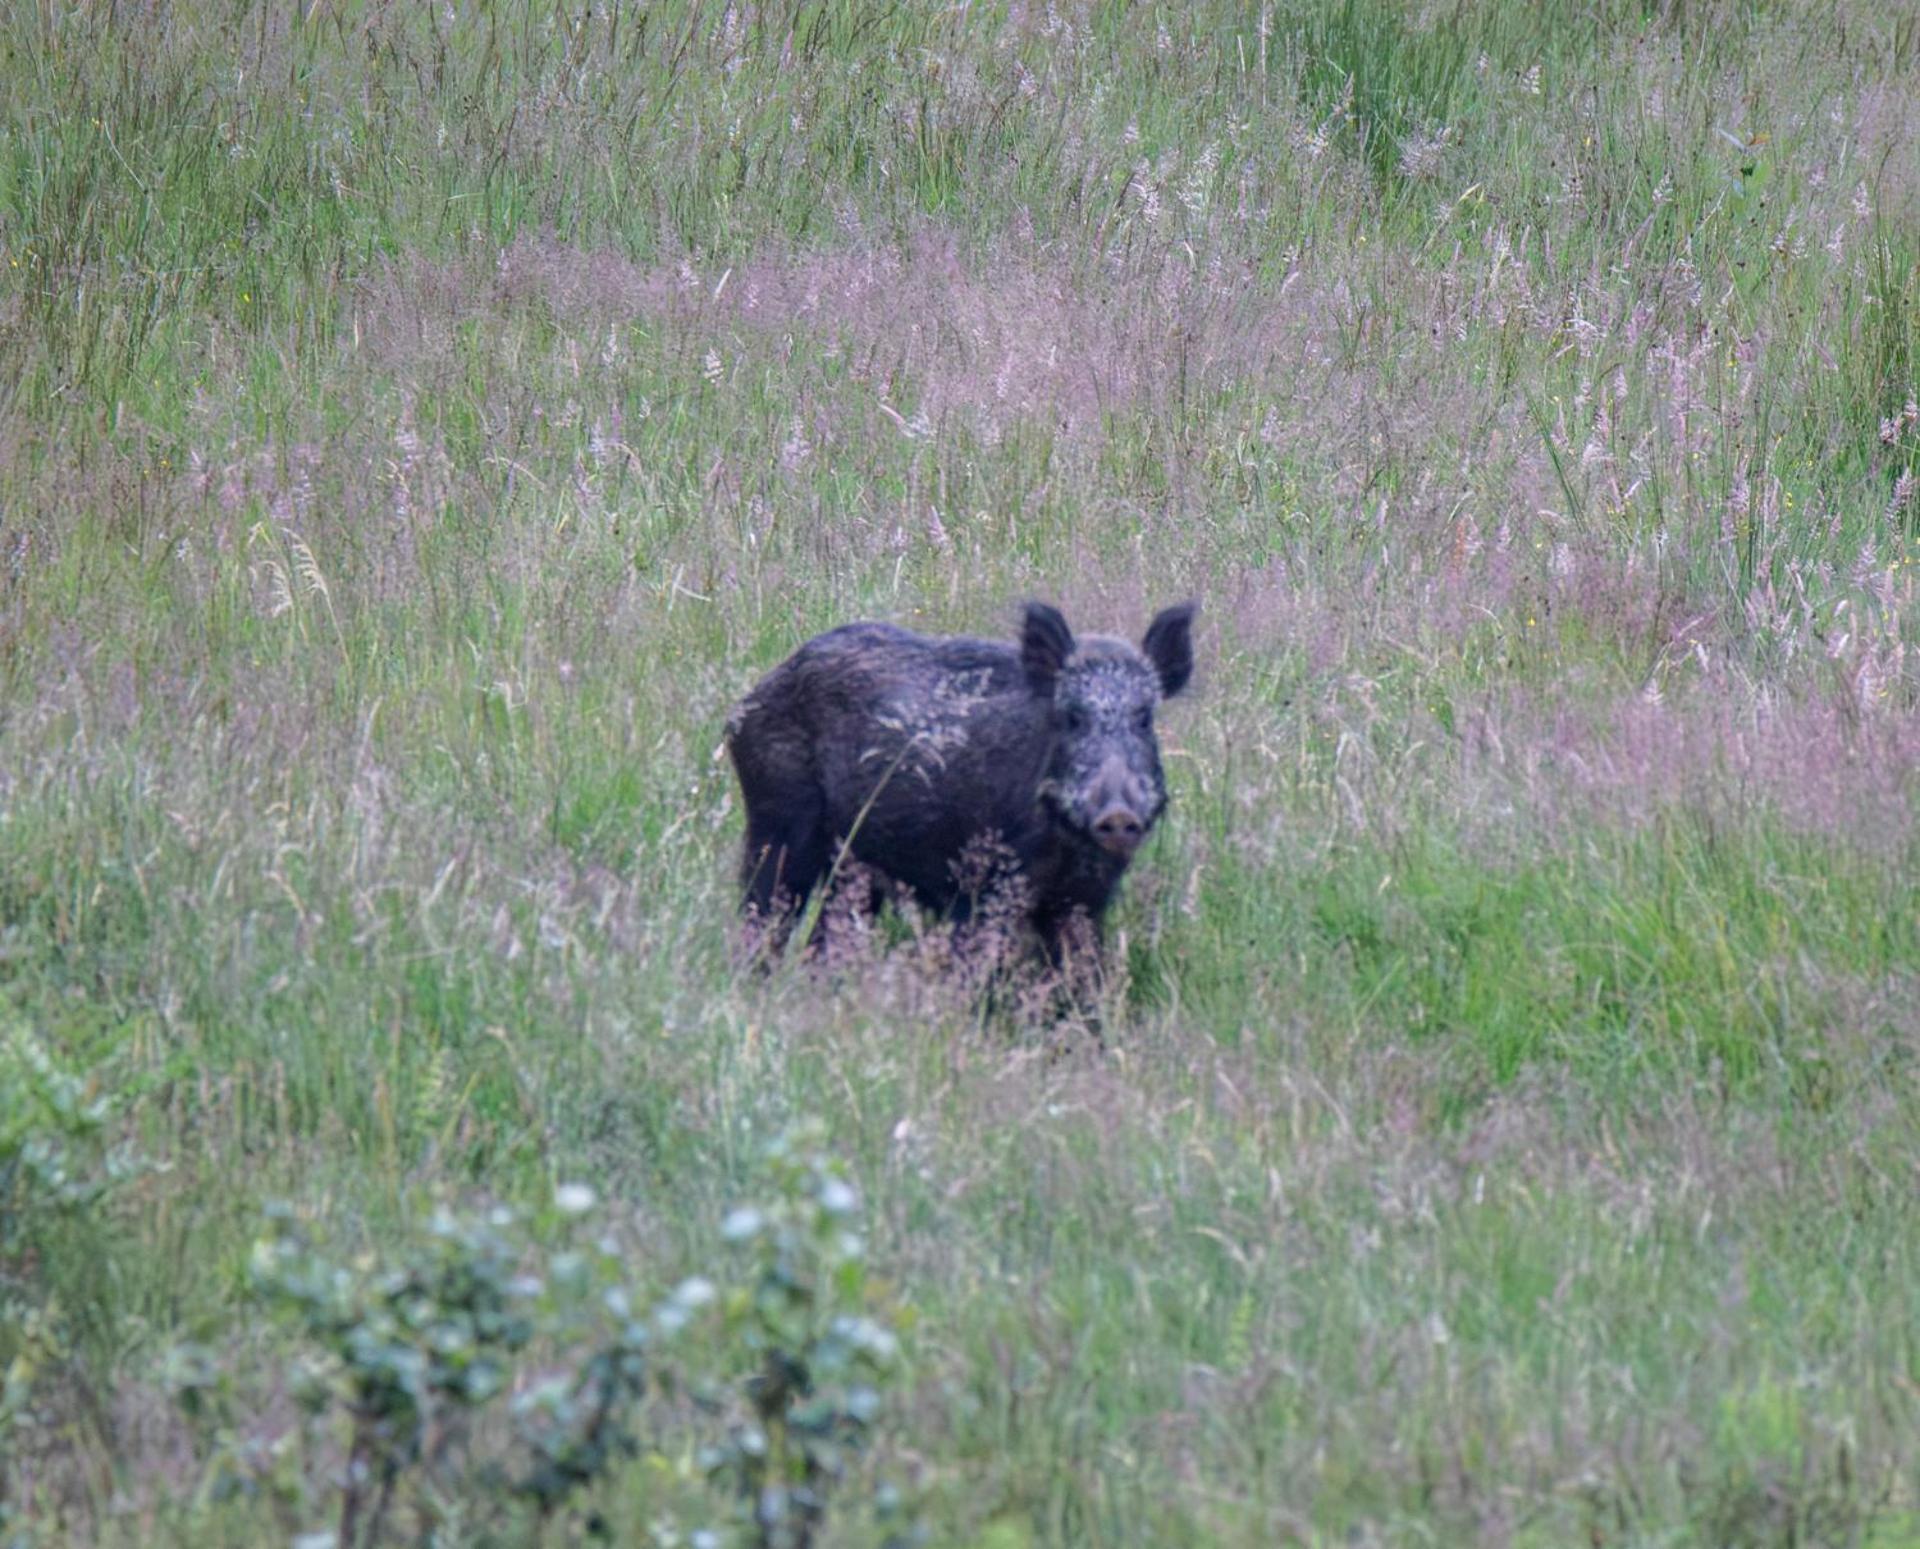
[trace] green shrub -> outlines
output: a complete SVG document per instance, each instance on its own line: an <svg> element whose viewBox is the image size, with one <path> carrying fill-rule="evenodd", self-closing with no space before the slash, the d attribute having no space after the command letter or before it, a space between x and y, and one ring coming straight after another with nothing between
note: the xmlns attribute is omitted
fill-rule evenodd
<svg viewBox="0 0 1920 1549"><path fill-rule="evenodd" d="M599 1203L585 1185L562 1185L550 1210L530 1219L499 1207L469 1213L438 1206L404 1243L379 1255L345 1256L282 1209L252 1253L252 1283L259 1302L291 1326L299 1342L290 1384L310 1418L289 1477L277 1476L278 1455L244 1451L234 1440L235 1384L202 1347L175 1351L170 1385L207 1451L209 1490L272 1492L307 1524L324 1512L332 1525L299 1533L302 1544L543 1542L549 1533L629 1540L634 1519L656 1543L805 1549L832 1517L871 1522L880 1542L907 1542L899 1493L877 1486L864 1500L853 1490L900 1360L895 1317L868 1279L857 1195L809 1127L777 1140L767 1154L762 1198L731 1211L721 1232L731 1251L712 1277L694 1275L649 1308L627 1254L612 1233L590 1231Z"/></svg>
<svg viewBox="0 0 1920 1549"><path fill-rule="evenodd" d="M64 1301L48 1266L74 1258L68 1238L98 1236L100 1205L137 1170L133 1156L114 1142L115 1105L97 1072L79 1070L24 1028L0 1032L0 1531L7 1526L12 1483L7 1462L47 1425L60 1398L79 1395L84 1410L89 1391L76 1356L75 1325L91 1311Z"/></svg>

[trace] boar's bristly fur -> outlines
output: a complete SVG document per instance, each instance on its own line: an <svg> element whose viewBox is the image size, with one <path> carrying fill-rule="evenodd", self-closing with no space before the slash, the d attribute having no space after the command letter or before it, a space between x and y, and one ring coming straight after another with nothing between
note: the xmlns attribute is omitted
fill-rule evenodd
<svg viewBox="0 0 1920 1549"><path fill-rule="evenodd" d="M983 839L1004 846L1024 880L1032 924L1052 953L1067 922L1079 914L1097 925L1135 851L1166 808L1167 796L1154 725L1155 707L1184 688L1192 673L1191 602L1167 608L1153 619L1139 647L1107 635L1076 638L1058 609L1029 603L1019 644L964 637L932 638L877 622L845 625L810 640L754 687L729 720L727 742L742 786L747 822L742 868L744 906L762 919L783 927L830 872L841 850L911 891L924 908L958 919L972 903L957 874L964 851Z"/></svg>

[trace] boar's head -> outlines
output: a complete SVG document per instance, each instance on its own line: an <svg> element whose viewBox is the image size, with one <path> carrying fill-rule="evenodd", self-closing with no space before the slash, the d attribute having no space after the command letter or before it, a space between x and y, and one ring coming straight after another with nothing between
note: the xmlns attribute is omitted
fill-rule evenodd
<svg viewBox="0 0 1920 1549"><path fill-rule="evenodd" d="M1057 823L1120 860L1130 859L1166 807L1167 796L1154 722L1157 704L1181 692L1193 672L1191 627L1196 605L1185 603L1164 609L1152 620L1139 647L1116 637L1093 635L1076 640L1060 611L1036 601L1027 606L1021 645L1022 661L1031 691L1048 705L1051 745L1039 796Z"/></svg>

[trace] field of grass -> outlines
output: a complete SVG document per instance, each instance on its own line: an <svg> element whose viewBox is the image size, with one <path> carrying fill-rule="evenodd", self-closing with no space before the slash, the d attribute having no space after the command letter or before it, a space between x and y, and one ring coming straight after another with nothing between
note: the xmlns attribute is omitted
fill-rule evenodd
<svg viewBox="0 0 1920 1549"><path fill-rule="evenodd" d="M544 1220L578 1183L636 1295L726 1272L728 1211L764 1190L767 1142L811 1120L859 1193L869 1287L898 1323L902 1354L819 1544L882 1541L854 1491L884 1476L928 1545L1920 1545L1920 21L1873 0L1277 0L1267 5L427 2L0 3L0 1543L331 1544L351 1482L347 1417L299 1418L315 1341L262 1292L259 1243L288 1220L360 1273L406 1258L440 1208ZM740 968L732 904L740 804L718 742L729 704L808 634L857 616L997 635L1036 594L1084 626L1137 631L1161 602L1201 598L1200 680L1162 729L1174 801L1115 910L1102 1049L969 993L898 927L820 967ZM701 1542L698 1422L669 1394L587 1492L614 1542ZM587 1515L479 1529L449 1484L412 1489L376 1529L388 1543L570 1542Z"/></svg>

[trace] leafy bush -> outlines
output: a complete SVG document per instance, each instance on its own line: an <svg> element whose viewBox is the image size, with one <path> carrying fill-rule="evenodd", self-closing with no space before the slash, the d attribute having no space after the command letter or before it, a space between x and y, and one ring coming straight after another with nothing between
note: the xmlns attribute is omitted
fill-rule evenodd
<svg viewBox="0 0 1920 1549"><path fill-rule="evenodd" d="M881 1389L897 1367L898 1340L886 1317L873 1315L863 1240L855 1228L859 1197L821 1146L819 1130L808 1127L777 1140L767 1156L770 1204L740 1207L727 1217L722 1234L750 1255L748 1270L722 1300L714 1374L705 1385L709 1410L722 1420L724 1436L701 1454L709 1477L725 1485L736 1536L767 1549L805 1549L825 1519L830 1499L863 1449L881 1409ZM875 1504L883 1518L896 1514L899 1501L884 1489Z"/></svg>
<svg viewBox="0 0 1920 1549"><path fill-rule="evenodd" d="M899 1363L897 1320L867 1276L857 1194L810 1127L781 1138L767 1152L764 1196L728 1215L721 1234L733 1250L715 1278L692 1276L648 1310L617 1238L588 1231L599 1205L585 1185L561 1186L549 1211L527 1218L502 1207L464 1213L440 1206L403 1245L378 1257L345 1258L282 1209L253 1251L252 1282L259 1301L293 1326L302 1344L291 1385L311 1419L290 1482L276 1481L291 1510L306 1513L302 1545L540 1541L549 1530L609 1539L631 1517L659 1544L806 1549L835 1510L849 1522L870 1521L880 1542L904 1544L910 1531L897 1492L879 1488L864 1502L850 1491ZM172 1387L210 1452L213 1489L260 1490L277 1464L232 1442L233 1391L206 1350L176 1351ZM312 1516L326 1510L333 1525L311 1531Z"/></svg>
<svg viewBox="0 0 1920 1549"><path fill-rule="evenodd" d="M46 1417L42 1412L54 1389L80 1394L85 1409L88 1391L73 1349L75 1309L66 1306L48 1280L49 1261L60 1257L64 1233L97 1231L97 1209L109 1193L137 1170L131 1154L113 1142L114 1106L96 1072L78 1070L24 1028L0 1032L0 1529L6 1526L12 1483L7 1461L17 1458Z"/></svg>

